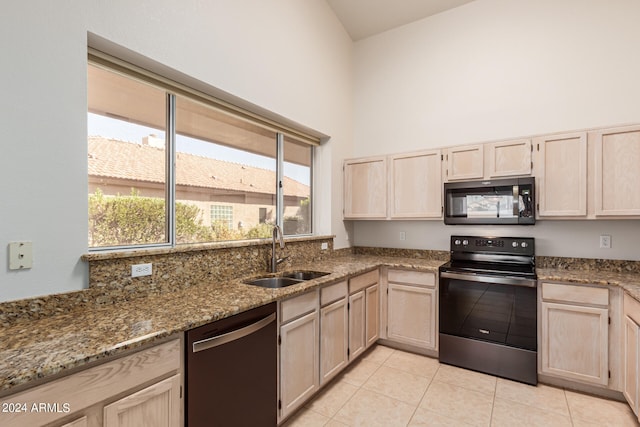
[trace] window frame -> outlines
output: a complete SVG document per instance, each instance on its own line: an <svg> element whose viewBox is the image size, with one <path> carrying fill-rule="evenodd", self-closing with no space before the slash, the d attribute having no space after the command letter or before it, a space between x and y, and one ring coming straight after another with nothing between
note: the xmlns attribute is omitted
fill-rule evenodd
<svg viewBox="0 0 640 427"><path fill-rule="evenodd" d="M128 78L138 80L164 90L166 94L166 127L165 131L166 147L166 177L165 201L166 205L166 242L159 243L89 247L89 252L99 252L165 248L175 248L181 245L177 243L176 228L176 138L177 94L204 103L209 106L232 114L241 119L276 132L274 143L276 147L275 170L276 178L275 199L276 223L282 230L284 219L284 148L285 136L309 146L310 152L309 179L309 196L311 207L309 214L309 233L288 235L288 237L313 236L315 227L313 211L315 146L319 145L320 138L275 122L269 119L168 79L98 51L90 48L88 58L88 65L102 68L108 71L120 74ZM190 245L205 245L222 241L187 243ZM228 240L228 242L241 242L255 239Z"/></svg>

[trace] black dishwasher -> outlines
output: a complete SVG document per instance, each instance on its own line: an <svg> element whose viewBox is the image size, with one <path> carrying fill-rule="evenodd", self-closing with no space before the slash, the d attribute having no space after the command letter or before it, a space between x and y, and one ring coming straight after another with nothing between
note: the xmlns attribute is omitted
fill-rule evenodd
<svg viewBox="0 0 640 427"><path fill-rule="evenodd" d="M190 330L186 331L185 423L186 427L247 426L277 426L277 336L276 303L272 303Z"/></svg>

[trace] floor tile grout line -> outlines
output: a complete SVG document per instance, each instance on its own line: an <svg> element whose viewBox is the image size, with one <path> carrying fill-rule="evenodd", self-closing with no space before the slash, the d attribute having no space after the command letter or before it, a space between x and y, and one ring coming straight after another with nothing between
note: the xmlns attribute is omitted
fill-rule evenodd
<svg viewBox="0 0 640 427"><path fill-rule="evenodd" d="M432 384L436 374L439 369L439 365L438 367L431 378L430 378L426 388L421 397L415 409L414 410L407 426L409 425L415 416L417 411L421 408L422 401L423 401L431 385Z"/></svg>
<svg viewBox="0 0 640 427"><path fill-rule="evenodd" d="M345 401L340 407L333 415L325 425L332 420L344 424L339 420L335 419L335 418L348 402L352 400L361 389L363 389L364 384L378 371L382 365L375 362L368 362L378 366L361 384L356 386L357 385L346 382L356 387L356 391L347 399ZM354 366L355 371L359 366ZM343 378L338 379L343 381Z"/></svg>

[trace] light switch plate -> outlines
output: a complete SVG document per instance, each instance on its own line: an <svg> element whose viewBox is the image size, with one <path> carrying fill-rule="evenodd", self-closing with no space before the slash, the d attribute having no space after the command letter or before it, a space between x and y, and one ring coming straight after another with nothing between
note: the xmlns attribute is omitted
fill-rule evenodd
<svg viewBox="0 0 640 427"><path fill-rule="evenodd" d="M14 270L27 269L32 268L33 262L33 253L32 242L9 242L9 269Z"/></svg>

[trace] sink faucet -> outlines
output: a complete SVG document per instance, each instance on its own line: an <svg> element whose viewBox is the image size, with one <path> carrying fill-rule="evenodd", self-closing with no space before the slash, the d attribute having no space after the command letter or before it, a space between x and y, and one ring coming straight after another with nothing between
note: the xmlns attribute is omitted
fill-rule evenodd
<svg viewBox="0 0 640 427"><path fill-rule="evenodd" d="M285 246L283 238L283 234L282 230L279 225L275 224L273 229L272 248L272 253L270 269L271 273L275 273L277 270L277 265L287 259L288 257L278 259L276 255L276 240L279 238L280 249L284 249Z"/></svg>

